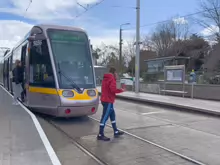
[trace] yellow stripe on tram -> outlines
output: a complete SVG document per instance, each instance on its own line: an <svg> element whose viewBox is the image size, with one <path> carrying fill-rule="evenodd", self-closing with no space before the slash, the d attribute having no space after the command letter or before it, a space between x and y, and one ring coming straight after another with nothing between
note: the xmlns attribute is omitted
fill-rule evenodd
<svg viewBox="0 0 220 165"><path fill-rule="evenodd" d="M47 88L37 87L33 87L29 86L29 92L35 93L48 94L54 95L58 95L58 93L56 89L54 88Z"/></svg>
<svg viewBox="0 0 220 165"><path fill-rule="evenodd" d="M37 87L33 87L29 86L29 92L35 93L48 94L54 95L58 95L62 97L63 97L62 93L64 90L62 89L58 90L55 88L47 88ZM90 100L97 97L98 96L98 92L96 88L95 90L96 92L96 96L92 97L90 97L87 93L87 89L81 94L80 94L73 90L70 90L74 93L74 97L70 98L66 98L69 100Z"/></svg>

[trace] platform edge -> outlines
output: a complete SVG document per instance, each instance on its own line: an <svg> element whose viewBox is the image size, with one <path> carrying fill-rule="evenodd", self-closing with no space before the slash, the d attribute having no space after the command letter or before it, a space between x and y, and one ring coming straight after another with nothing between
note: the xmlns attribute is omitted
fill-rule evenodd
<svg viewBox="0 0 220 165"><path fill-rule="evenodd" d="M30 116L35 126L42 141L46 150L53 165L61 165L61 163L56 154L47 137L44 131L36 117L32 112L21 103L19 101L19 104ZM1 88L12 97L13 97L1 84L0 86Z"/></svg>

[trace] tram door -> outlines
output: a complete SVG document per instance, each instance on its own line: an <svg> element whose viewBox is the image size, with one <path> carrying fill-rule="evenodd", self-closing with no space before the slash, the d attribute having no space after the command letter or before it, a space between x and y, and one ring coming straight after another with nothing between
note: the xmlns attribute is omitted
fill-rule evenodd
<svg viewBox="0 0 220 165"><path fill-rule="evenodd" d="M9 59L6 59L4 62L4 85L7 90L9 90Z"/></svg>
<svg viewBox="0 0 220 165"><path fill-rule="evenodd" d="M10 90L8 90L12 93L13 93L13 89L12 80L12 73L13 67L13 63L12 59L13 61L12 57L12 55L9 59L9 86Z"/></svg>
<svg viewBox="0 0 220 165"><path fill-rule="evenodd" d="M47 42L46 40L38 40L36 41L30 41L28 57L28 80L27 99L28 97L27 105L32 108L36 110L42 110L42 108L45 113L51 113L51 109L56 109L60 104L60 99L58 95L57 94L53 72ZM53 112L56 113L56 111Z"/></svg>
<svg viewBox="0 0 220 165"><path fill-rule="evenodd" d="M6 89L6 83L7 85L6 81L7 77L6 75L7 71L7 66L6 68L7 64L7 60L4 60L3 69L3 84Z"/></svg>
<svg viewBox="0 0 220 165"><path fill-rule="evenodd" d="M22 89L21 97L24 102L25 102L27 101L26 96L26 85L27 81L26 83L27 78L26 77L27 69L26 60L27 62L26 58L28 53L27 52L27 44L25 44L22 48L21 57L21 61L23 69L23 76L24 74L23 78Z"/></svg>

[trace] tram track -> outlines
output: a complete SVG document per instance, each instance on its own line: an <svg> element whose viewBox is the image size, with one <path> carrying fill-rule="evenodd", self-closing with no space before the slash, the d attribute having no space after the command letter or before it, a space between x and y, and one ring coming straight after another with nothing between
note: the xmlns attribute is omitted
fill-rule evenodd
<svg viewBox="0 0 220 165"><path fill-rule="evenodd" d="M44 117L41 116L45 121L57 130L63 134L69 139L71 140L72 144L73 144L78 148L84 153L90 157L100 165L109 165L111 164L107 163L91 152L84 146L78 142L75 138L70 135L69 134L69 133L65 131L51 120L51 119ZM136 135L129 132L123 129L118 129L128 135L145 143L151 144L152 145L156 147L166 151L187 161L196 165L207 165L199 161L189 157L177 152L165 147L151 141ZM93 117L89 116L89 118L99 123L99 120ZM111 125L107 124L106 125L106 126L112 128ZM23 105L21 101L20 103ZM10 92L9 94L11 95Z"/></svg>
<svg viewBox="0 0 220 165"><path fill-rule="evenodd" d="M43 116L40 117L44 119L44 121L45 121L53 127L58 131L62 133L64 135L69 139L70 139L72 144L74 145L84 153L90 157L96 162L100 165L111 165L107 163L100 159L86 148L86 147L79 143L75 138L70 135L60 127L51 120L45 117L41 117Z"/></svg>
<svg viewBox="0 0 220 165"><path fill-rule="evenodd" d="M79 143L65 131L55 124L54 123L54 122L49 119L47 118L49 117L42 117L46 115L42 114L36 115L36 114L34 115L42 118L42 119L52 126L57 130L62 133L69 139L71 140L72 144L73 144L78 148L84 153L90 157L96 162L100 165L111 165L101 160L96 156L92 153L85 147ZM6 90L4 88L1 83L0 86L12 97L14 96ZM31 110L24 105L21 100L18 100L21 105L23 105L23 106L31 111Z"/></svg>
<svg viewBox="0 0 220 165"><path fill-rule="evenodd" d="M98 164L103 165L112 165L108 163L101 159L93 153L89 151L89 149L85 146L83 145L79 142L67 132L57 124L52 121L51 119L47 118L44 117L43 119L53 127L57 130L63 134L69 139L70 139L73 144L83 152L86 154L98 163ZM148 144L153 145L153 146L161 149L172 154L181 158L182 159L186 160L186 161L196 165L206 165L206 164L194 159L182 154L165 147L151 141L136 135L127 131L123 129L118 129L122 131L131 137L141 141ZM89 116L88 118L98 123L99 123L99 120L93 117ZM107 127L112 128L110 124L106 124Z"/></svg>
<svg viewBox="0 0 220 165"><path fill-rule="evenodd" d="M208 165L196 160L189 157L179 153L167 148L162 146L158 144L153 142L141 137L131 133L123 129L118 128L120 129L119 130L124 132L126 134L132 137L142 141L146 143L150 144L154 146L164 150L177 156L190 162L195 164L196 165ZM90 116L89 118L96 121L97 122L99 122L99 120L95 118ZM107 124L105 125L111 128L113 127L109 124Z"/></svg>

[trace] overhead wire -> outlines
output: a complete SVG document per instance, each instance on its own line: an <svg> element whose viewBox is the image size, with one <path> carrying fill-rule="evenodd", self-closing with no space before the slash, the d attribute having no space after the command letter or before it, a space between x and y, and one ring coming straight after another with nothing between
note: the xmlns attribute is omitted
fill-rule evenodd
<svg viewBox="0 0 220 165"><path fill-rule="evenodd" d="M85 10L85 11L75 16L74 18L78 18L90 10L99 5L103 3L105 0L101 0L101 1L96 3L90 7L85 8L84 5L83 7ZM79 5L82 7L83 6L82 5L77 3Z"/></svg>
<svg viewBox="0 0 220 165"><path fill-rule="evenodd" d="M78 2L76 2L77 4L78 5L86 10L87 10L87 8Z"/></svg>
<svg viewBox="0 0 220 165"><path fill-rule="evenodd" d="M123 8L132 9L136 9L136 7L130 6L123 6L115 5L110 7L115 8Z"/></svg>
<svg viewBox="0 0 220 165"><path fill-rule="evenodd" d="M76 2L76 4L83 8L84 10L85 8L85 11L75 16L75 18L78 18L93 8L103 3L105 0L101 0L101 1L96 3L90 7L88 6L90 5L87 5L88 7L83 6L83 5L78 2ZM33 1L31 0L30 1L27 7L23 16L23 18L30 7Z"/></svg>
<svg viewBox="0 0 220 165"><path fill-rule="evenodd" d="M196 15L204 13L211 10L220 9L220 7L216 7L218 8L212 8L205 10L200 11L188 14L180 16L177 17L179 18L186 18ZM166 23L172 20L172 19L167 19L169 20L165 20L152 23L141 25L140 28L142 28L155 25L160 24ZM106 0L101 0L101 1L92 6L93 7L88 8L83 12L75 17L76 18L80 17L82 15L87 12L89 12L87 11L99 5L105 1ZM115 5L116 6L112 6L110 7L123 8L123 7L126 8L136 9L136 7L119 6ZM127 30L136 28L137 27L132 27L130 28L126 28L124 29L128 29ZM176 18L172 18L174 19Z"/></svg>
<svg viewBox="0 0 220 165"><path fill-rule="evenodd" d="M32 0L30 0L29 4L28 5L28 6L25 11L27 12L32 2Z"/></svg>
<svg viewBox="0 0 220 165"><path fill-rule="evenodd" d="M30 0L28 5L26 9L25 10L24 15L23 13L23 18L24 18L27 12L31 5L33 1L31 0ZM21 23L21 20L20 21Z"/></svg>
<svg viewBox="0 0 220 165"><path fill-rule="evenodd" d="M25 10L24 15L23 13L23 17L25 17L25 15L28 10L29 9L32 2L32 0L30 0L30 1L26 9ZM3 51L6 49L7 52L8 48L10 51L10 48L2 47L0 47L0 50ZM21 22L22 22L21 18L20 21Z"/></svg>
<svg viewBox="0 0 220 165"><path fill-rule="evenodd" d="M78 2L76 2L77 4L78 5L82 7L82 8L86 10L85 11L75 16L74 18L78 18L90 10L103 3L106 0L101 0L101 1L96 3L90 7L88 6L90 5L87 5L88 7L83 6L83 5ZM205 10L192 13L186 15L178 16L180 18L186 18L196 15L204 13L211 10L220 9L220 7L216 7L218 8L213 8ZM147 27L147 26L151 26L159 24L162 24L170 21L173 19L167 19L169 20L160 21L152 23L141 25L140 28ZM30 1L26 9L23 17L25 17L25 15L30 7L33 1L34 0L30 0ZM130 28L126 28L127 30L136 28L137 27L132 27ZM129 8L136 9L136 7L126 7L126 5L125 8ZM124 7L124 6L119 6L115 5L117 6L110 6L113 7Z"/></svg>
<svg viewBox="0 0 220 165"><path fill-rule="evenodd" d="M216 7L218 8L213 8L206 10L201 11L192 13L186 15L178 16L180 18L186 18L196 15L204 13L211 10L220 9L220 7ZM141 25L140 28L143 28L144 27L156 25L166 23L171 21L173 19L167 19L169 20L160 21L152 23ZM128 29L133 29L137 27L133 27L131 28L125 28Z"/></svg>

